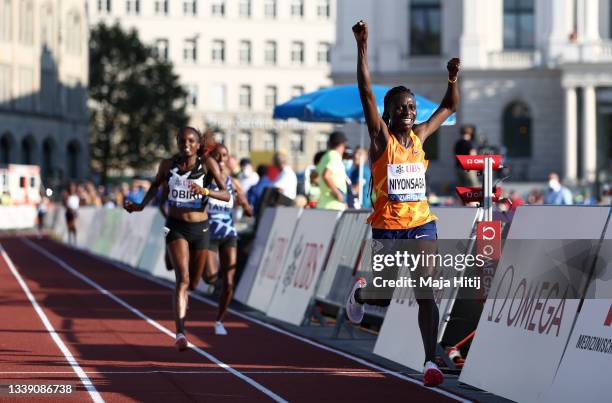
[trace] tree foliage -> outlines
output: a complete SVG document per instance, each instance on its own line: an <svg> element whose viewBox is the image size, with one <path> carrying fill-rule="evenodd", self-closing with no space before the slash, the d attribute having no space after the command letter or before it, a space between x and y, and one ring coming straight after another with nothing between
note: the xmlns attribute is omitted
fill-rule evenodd
<svg viewBox="0 0 612 403"><path fill-rule="evenodd" d="M91 132L90 144L92 167L101 173L103 182L111 169L122 170L129 167L139 171L150 169L155 162L169 155L175 144L174 139L179 128L187 124L186 103L187 93L178 81L178 76L174 73L172 64L158 56L154 49L143 44L135 31L126 32L117 24L111 27L101 24L92 29L90 33L90 76L89 83L91 118L90 124Z"/></svg>

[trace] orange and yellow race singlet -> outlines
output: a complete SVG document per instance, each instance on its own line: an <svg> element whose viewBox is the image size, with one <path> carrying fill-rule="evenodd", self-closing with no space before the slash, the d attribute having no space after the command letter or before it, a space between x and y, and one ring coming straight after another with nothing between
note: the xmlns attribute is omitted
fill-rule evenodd
<svg viewBox="0 0 612 403"><path fill-rule="evenodd" d="M407 229L417 227L437 219L430 211L426 195L425 173L428 166L420 139L411 130L410 135L413 146L407 149L402 146L395 136L391 134L385 151L372 165L372 177L376 200L374 204L374 211L368 219L374 229Z"/></svg>

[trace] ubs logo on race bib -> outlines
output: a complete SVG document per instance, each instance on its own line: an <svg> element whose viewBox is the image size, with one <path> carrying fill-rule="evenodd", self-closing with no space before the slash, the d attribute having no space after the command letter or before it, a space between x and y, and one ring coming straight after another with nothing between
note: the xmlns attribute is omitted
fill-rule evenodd
<svg viewBox="0 0 612 403"><path fill-rule="evenodd" d="M395 164L388 164L387 178L388 190L388 196L389 200L402 202L411 201L417 201L425 199L426 182L425 181L425 168L423 163L417 163Z"/></svg>

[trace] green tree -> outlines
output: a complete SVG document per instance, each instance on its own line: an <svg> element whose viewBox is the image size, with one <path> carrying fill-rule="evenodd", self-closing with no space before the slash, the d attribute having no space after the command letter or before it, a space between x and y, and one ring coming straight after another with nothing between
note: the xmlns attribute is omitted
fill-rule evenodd
<svg viewBox="0 0 612 403"><path fill-rule="evenodd" d="M91 133L90 144L92 168L100 173L105 184L109 170L122 170L129 167L137 171L149 170L160 159L168 156L175 145L175 136L179 128L187 125L186 102L187 93L178 81L178 76L174 73L172 64L158 56L154 49L143 44L135 31L124 32L119 25L109 26L101 24L92 29L90 33L89 69L90 123Z"/></svg>

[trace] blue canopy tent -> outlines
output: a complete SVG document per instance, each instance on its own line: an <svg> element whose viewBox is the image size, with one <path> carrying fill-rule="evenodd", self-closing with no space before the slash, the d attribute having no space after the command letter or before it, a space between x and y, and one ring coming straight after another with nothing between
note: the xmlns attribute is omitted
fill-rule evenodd
<svg viewBox="0 0 612 403"><path fill-rule="evenodd" d="M326 88L301 95L275 107L273 117L275 119L295 119L306 122L323 122L341 124L351 122L359 122L364 123L364 115L357 85L342 85ZM438 108L438 104L424 97L415 94L417 109L416 124L426 121L434 112ZM382 116L384 96L390 88L385 86L373 85L373 90L379 112ZM456 121L455 113L445 121L443 125L454 125ZM360 147L364 146L365 127L362 125L360 140ZM362 201L362 187L360 183L359 190L359 200ZM363 175L363 164L361 164L359 178Z"/></svg>

